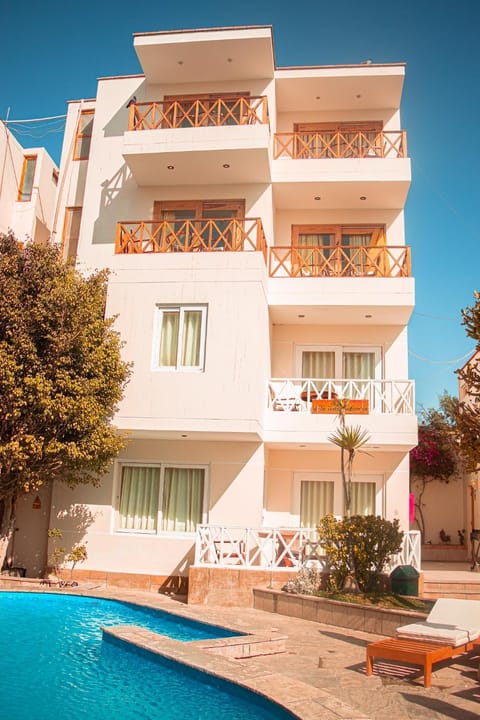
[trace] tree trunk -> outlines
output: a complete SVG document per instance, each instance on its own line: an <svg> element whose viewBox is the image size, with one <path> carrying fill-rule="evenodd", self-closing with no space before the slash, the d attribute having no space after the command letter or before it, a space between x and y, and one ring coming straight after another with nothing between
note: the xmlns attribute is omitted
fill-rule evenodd
<svg viewBox="0 0 480 720"><path fill-rule="evenodd" d="M15 508L15 503L16 499L14 495L3 497L2 506L2 512L0 520L0 569L3 569L4 565L11 566L14 561L13 557L7 557L8 549L13 536L16 517Z"/></svg>

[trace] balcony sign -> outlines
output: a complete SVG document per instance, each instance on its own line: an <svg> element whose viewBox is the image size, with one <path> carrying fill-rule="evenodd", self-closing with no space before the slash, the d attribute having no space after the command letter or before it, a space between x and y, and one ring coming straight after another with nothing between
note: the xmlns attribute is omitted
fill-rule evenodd
<svg viewBox="0 0 480 720"><path fill-rule="evenodd" d="M339 401L335 399L313 399L311 410L312 414L339 414L340 406ZM369 410L369 403L367 399L353 399L341 401L341 406L346 414L368 414Z"/></svg>

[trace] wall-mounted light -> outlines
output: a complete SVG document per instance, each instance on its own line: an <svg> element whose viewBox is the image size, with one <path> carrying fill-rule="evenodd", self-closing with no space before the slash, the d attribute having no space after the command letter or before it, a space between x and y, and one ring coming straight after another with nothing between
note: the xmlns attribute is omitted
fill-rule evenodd
<svg viewBox="0 0 480 720"><path fill-rule="evenodd" d="M41 509L41 501L39 495L36 495L36 496L32 504L32 509L39 510L37 509Z"/></svg>

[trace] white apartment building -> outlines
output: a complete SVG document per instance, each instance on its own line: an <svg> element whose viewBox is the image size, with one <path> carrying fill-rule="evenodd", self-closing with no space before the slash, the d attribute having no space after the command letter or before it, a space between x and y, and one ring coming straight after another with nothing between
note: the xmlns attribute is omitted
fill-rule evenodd
<svg viewBox="0 0 480 720"><path fill-rule="evenodd" d="M418 441L413 382L407 376L407 326L414 304L414 283L404 231L404 208L410 183L410 163L399 111L405 71L404 64L277 68L270 26L135 34L134 45L143 74L99 79L96 99L69 103L61 163L57 237L62 237L65 256L76 256L80 269L111 268L106 314L117 316L116 327L125 343L123 357L133 363L133 374L114 422L130 439L99 487L53 488L50 526L61 527L67 544L87 541L88 560L79 567L80 576L154 589L176 587L189 575L191 602L227 601L224 593L242 595L256 582L292 569L300 546L324 513L344 514L339 450L327 439L338 425L338 398L345 401L348 423L362 425L371 438L356 462L352 512L397 518L408 531L409 451Z"/></svg>
<svg viewBox="0 0 480 720"><path fill-rule="evenodd" d="M6 233L11 229L20 241L30 239L36 242L46 242L50 237L54 221L55 204L58 178L58 169L50 156L44 148L38 147L26 149L22 147L4 122L0 121L0 233Z"/></svg>

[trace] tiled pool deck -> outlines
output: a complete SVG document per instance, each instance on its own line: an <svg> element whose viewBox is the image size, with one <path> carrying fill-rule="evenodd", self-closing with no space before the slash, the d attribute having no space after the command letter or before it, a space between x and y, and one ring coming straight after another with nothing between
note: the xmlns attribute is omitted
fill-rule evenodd
<svg viewBox="0 0 480 720"><path fill-rule="evenodd" d="M62 591L136 602L198 620L242 630L256 636L259 643L278 642L279 650L285 642L285 652L256 656L255 649L236 651L244 659L228 659L232 652L227 641L213 641L217 651L212 655L212 641L181 643L140 630L124 627L118 629L118 635L171 657L266 693L305 720L478 720L480 713L480 683L477 675L479 658L472 653L436 665L432 677L432 687L425 690L421 673L418 669L402 667L384 662L375 663L375 675L367 679L365 672L365 647L368 642L379 639L378 635L283 616L249 608L190 606L166 596L128 590L106 590L80 587L74 590L67 589Z"/></svg>

